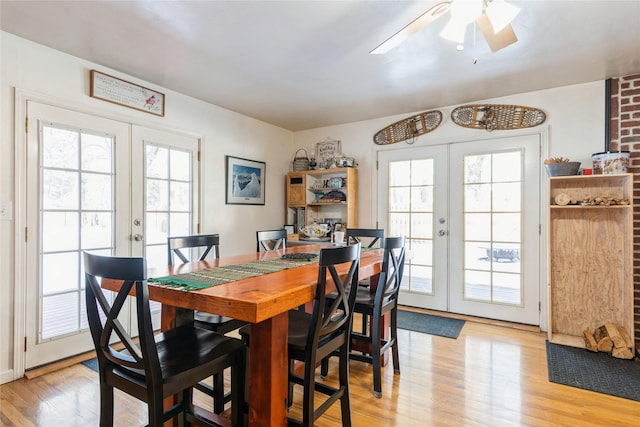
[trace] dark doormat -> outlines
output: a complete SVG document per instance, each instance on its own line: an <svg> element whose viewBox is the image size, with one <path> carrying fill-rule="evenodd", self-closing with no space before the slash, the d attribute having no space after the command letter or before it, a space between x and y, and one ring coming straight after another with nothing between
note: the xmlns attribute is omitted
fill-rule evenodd
<svg viewBox="0 0 640 427"><path fill-rule="evenodd" d="M97 358L94 358L81 362L83 365L96 372L98 372L98 365Z"/></svg>
<svg viewBox="0 0 640 427"><path fill-rule="evenodd" d="M402 310L398 310L397 318L398 322L398 328L455 339L459 336L461 330L465 322L464 320L449 318L426 314Z"/></svg>
<svg viewBox="0 0 640 427"><path fill-rule="evenodd" d="M640 362L633 360L617 359L606 353L595 353L584 349L554 344L546 341L549 381L578 388L628 399L640 401Z"/></svg>

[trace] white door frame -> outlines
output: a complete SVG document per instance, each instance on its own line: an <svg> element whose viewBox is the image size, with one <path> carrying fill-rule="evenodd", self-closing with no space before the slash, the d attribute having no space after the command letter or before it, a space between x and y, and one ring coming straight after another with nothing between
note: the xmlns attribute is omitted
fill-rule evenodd
<svg viewBox="0 0 640 427"><path fill-rule="evenodd" d="M2 382L18 379L23 377L25 373L25 350L27 295L27 258L26 254L27 244L25 235L27 224L27 171L25 167L27 159L26 129L27 107L27 101L45 104L55 107L67 109L108 119L124 122L149 128L161 129L171 133L178 133L198 138L202 144L203 139L202 135L178 128L164 125L160 127L156 120L142 117L133 120L130 114L115 114L97 110L88 102L72 102L26 89L14 88L14 162L15 172L14 195L14 223L13 244L14 262L13 266L14 272L13 330L12 369L3 374ZM200 208L193 213L202 219L201 203ZM198 191L198 199L202 199L202 185ZM201 172L199 168L195 173L199 182Z"/></svg>
<svg viewBox="0 0 640 427"><path fill-rule="evenodd" d="M548 296L548 267L547 263L548 243L548 221L546 213L548 194L546 174L541 163L541 168L539 185L540 189L539 214L540 220L540 276L539 288L540 304L540 329L545 332L548 328L547 314ZM378 178L378 171L375 166L378 153L390 149L404 149L392 146L378 147L372 147L370 154L372 160L371 176L372 188L370 206L372 212L375 212L375 222L380 223L381 212L379 208L380 204L381 184ZM549 126L509 131L507 136L514 137L518 136L535 135L540 136L541 158L546 158L550 156L549 141ZM440 139L427 145L452 144L465 142L489 140L495 139L491 136L486 138L486 134L479 137L470 137L452 136Z"/></svg>

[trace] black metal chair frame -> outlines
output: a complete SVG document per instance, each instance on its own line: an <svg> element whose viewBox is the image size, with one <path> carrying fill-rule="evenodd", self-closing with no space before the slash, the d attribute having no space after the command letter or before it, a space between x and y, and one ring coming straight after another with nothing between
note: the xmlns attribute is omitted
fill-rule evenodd
<svg viewBox="0 0 640 427"><path fill-rule="evenodd" d="M190 262L189 258L180 250L183 249L204 248L197 260L204 261L209 254L214 258L219 258L220 254L219 245L219 234L208 234L206 235L196 235L173 237L169 237L167 242L168 246L168 264L173 266L173 259L174 253L183 263ZM222 334L228 333L246 325L246 322L239 320L219 315L196 311L194 314L194 326ZM224 393L224 377L223 372L213 373L213 384L210 385L205 382L200 382L196 385L196 389L212 397L214 401L214 413L219 414L223 412L225 404L231 400L231 393Z"/></svg>
<svg viewBox="0 0 640 427"><path fill-rule="evenodd" d="M84 252L86 302L88 321L97 356L100 382L100 427L113 426L114 400L114 387L147 403L150 427L162 426L165 421L181 415L180 422L211 426L218 424L194 414L192 404L192 388L199 381L210 376L212 372L231 367L232 399L232 426L243 426L245 350L240 340L190 326L182 326L154 335L149 305L149 297L146 279L146 261L142 258L122 258L94 255ZM117 318L133 289L135 289L139 346L138 346ZM111 303L100 286L103 279L122 280L123 284ZM163 406L163 399L173 395L181 395L180 401L165 412ZM110 343L119 340L124 346L124 350L116 350Z"/></svg>
<svg viewBox="0 0 640 427"><path fill-rule="evenodd" d="M319 269L312 314L293 309L289 313L289 404L292 400L293 384L303 385L303 417L301 424L305 426L312 426L315 420L320 416L337 400L341 401L342 426L351 426L351 420L349 394L349 351L354 307L358 280L360 249L359 244L337 248L321 249L319 259ZM333 387L315 381L315 369L320 362L334 352L339 358L339 386ZM326 298L326 286L329 277L336 286L336 296L333 300ZM300 377L294 373L295 360L304 362L304 375ZM316 410L314 407L315 392L323 393L327 397ZM348 273L341 278L336 266L350 262ZM299 424L300 420L290 420L290 424Z"/></svg>
<svg viewBox="0 0 640 427"><path fill-rule="evenodd" d="M285 249L287 246L287 231L284 229L277 230L265 230L256 232L256 242L257 240L256 250L257 252L281 249Z"/></svg>

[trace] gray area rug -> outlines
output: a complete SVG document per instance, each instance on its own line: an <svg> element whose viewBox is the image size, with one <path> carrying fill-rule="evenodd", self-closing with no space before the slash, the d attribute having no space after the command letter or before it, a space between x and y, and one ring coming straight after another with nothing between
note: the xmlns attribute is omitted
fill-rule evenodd
<svg viewBox="0 0 640 427"><path fill-rule="evenodd" d="M398 328L434 335L455 339L459 336L461 330L465 322L464 320L448 318L402 310L398 310Z"/></svg>
<svg viewBox="0 0 640 427"><path fill-rule="evenodd" d="M565 385L601 393L637 401L640 401L640 362L632 360L617 359L605 353L595 353L584 349L554 344L546 341L549 381Z"/></svg>
<svg viewBox="0 0 640 427"><path fill-rule="evenodd" d="M83 365L94 371L98 372L98 365L97 358L94 358L81 362Z"/></svg>

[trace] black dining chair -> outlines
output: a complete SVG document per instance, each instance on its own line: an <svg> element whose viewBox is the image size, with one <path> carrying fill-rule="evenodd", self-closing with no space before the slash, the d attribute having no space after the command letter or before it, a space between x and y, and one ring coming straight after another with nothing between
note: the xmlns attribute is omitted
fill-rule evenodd
<svg viewBox="0 0 640 427"><path fill-rule="evenodd" d="M276 250L281 248L284 249L287 247L287 231L284 229L280 229L276 230L265 230L256 232L256 240L257 244L256 249L257 252L273 250Z"/></svg>
<svg viewBox="0 0 640 427"><path fill-rule="evenodd" d="M244 389L245 349L241 340L191 326L179 326L155 335L153 329L149 305L149 296L146 278L146 261L142 258L122 258L89 254L84 252L86 305L89 327L97 355L100 384L100 427L112 426L114 417L114 387L148 404L148 426L158 427L171 418L178 417L180 423L214 426L218 424L193 413L192 400L192 386L214 373L230 367L232 392L231 419L233 426L242 426L244 419ZM131 291L135 290L135 304L139 343L138 345L118 319ZM104 279L121 281L122 285L112 300L102 289L101 284ZM165 412L163 406L163 399L179 394L179 402ZM120 341L125 347L120 351L111 345L115 341Z"/></svg>
<svg viewBox="0 0 640 427"><path fill-rule="evenodd" d="M385 230L383 229L348 228L347 229L345 235L347 245L356 244L362 244L362 246L367 248L382 247L384 240Z"/></svg>
<svg viewBox="0 0 640 427"><path fill-rule="evenodd" d="M195 250L200 249L200 254L196 259L201 262L208 256L215 258L219 258L220 254L219 247L219 234L209 234L205 235L193 235L168 238L168 264L173 265L175 254L183 263L190 262L190 257L183 252L184 249ZM247 324L246 322L228 317L199 311L194 311L194 326L222 334L226 334L239 328ZM203 382L197 384L196 389L212 397L214 401L214 412L217 414L223 413L225 404L231 400L231 394L224 391L224 376L223 372L213 373L213 385Z"/></svg>
<svg viewBox="0 0 640 427"><path fill-rule="evenodd" d="M362 315L364 327L361 331L352 331L351 340L362 343L358 348L371 348L370 352L352 349L349 355L350 359L371 363L373 367L373 393L376 398L381 397L381 359L386 351L391 347L394 370L394 375L400 373L397 333L397 314L398 296L404 271L405 257L405 237L387 237L384 241L384 255L382 267L375 290L359 286L356 298L354 312ZM384 315L390 312L390 333L388 339L383 339ZM328 367L327 360L323 360L321 375L326 376Z"/></svg>
<svg viewBox="0 0 640 427"><path fill-rule="evenodd" d="M289 407L292 403L293 385L303 385L302 421L289 418L289 425L313 426L315 421L334 403L340 399L342 426L351 426L350 396L349 389L349 348L359 269L360 245L320 249L318 275L312 311L308 313L300 310L291 310L287 313L289 317L288 344L289 372ZM316 367L330 354L335 354L339 359L339 383L336 388L315 380ZM331 300L326 298L326 287L329 280L335 285L337 298ZM244 327L239 330L246 343L250 346L250 328ZM304 372L302 376L296 374L294 369L296 360L304 363ZM321 393L324 398L321 404L315 408L315 393Z"/></svg>
<svg viewBox="0 0 640 427"><path fill-rule="evenodd" d="M345 235L346 245L359 244L364 248L370 249L377 248L381 248L384 242L385 229L352 228L347 228ZM370 278L365 279L360 281L359 286L370 286Z"/></svg>

